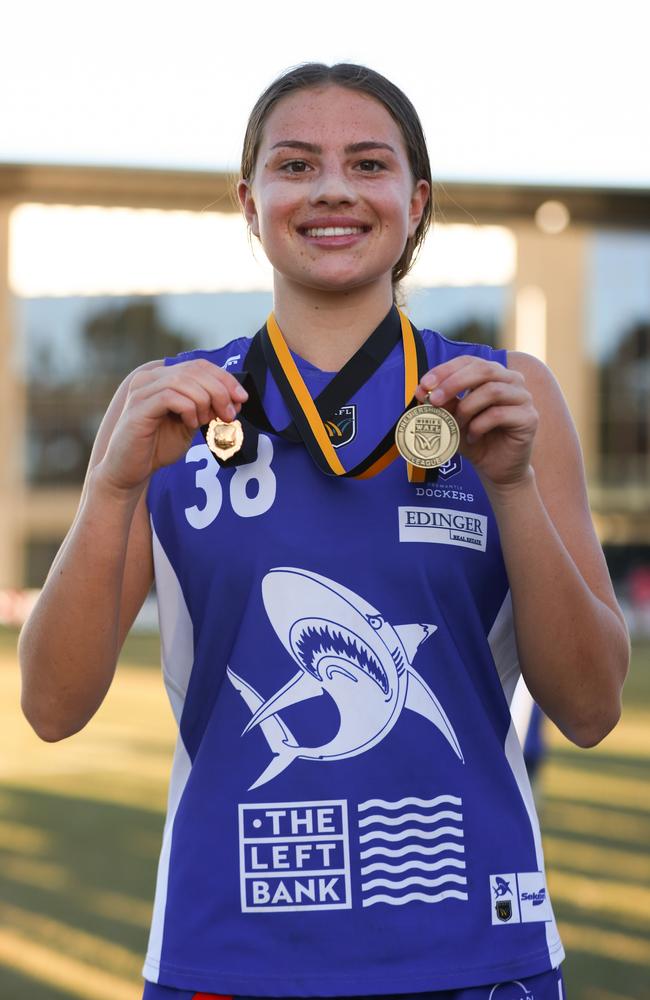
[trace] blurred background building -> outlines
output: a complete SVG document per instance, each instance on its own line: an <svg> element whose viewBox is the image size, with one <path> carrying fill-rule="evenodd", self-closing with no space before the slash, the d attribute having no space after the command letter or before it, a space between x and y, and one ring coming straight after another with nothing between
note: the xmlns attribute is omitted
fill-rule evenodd
<svg viewBox="0 0 650 1000"><path fill-rule="evenodd" d="M96 429L118 383L137 364L193 347L216 347L260 327L271 306L270 271L261 250L251 245L230 193L231 181L224 173L140 169L0 164L0 587L6 593L40 586L74 514ZM595 522L621 597L636 632L650 630L650 190L450 183L437 187L435 227L403 292L410 318L449 337L529 351L548 363L562 385L582 443Z"/></svg>

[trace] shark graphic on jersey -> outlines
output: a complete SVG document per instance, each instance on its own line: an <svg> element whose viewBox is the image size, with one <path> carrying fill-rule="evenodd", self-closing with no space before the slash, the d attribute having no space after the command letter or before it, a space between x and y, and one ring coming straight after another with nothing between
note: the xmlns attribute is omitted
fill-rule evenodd
<svg viewBox="0 0 650 1000"><path fill-rule="evenodd" d="M388 735L405 707L420 714L438 728L460 761L464 760L456 734L440 702L412 664L420 645L436 631L436 626L428 624L391 625L368 601L336 582L307 570L288 567L271 569L262 582L264 607L278 638L299 668L287 683L266 700L229 666L227 675L253 714L242 735L259 725L274 756L248 790L270 781L298 758L317 761L335 761L365 753ZM340 717L339 729L327 743L313 747L299 745L279 713L287 707L325 694L334 700Z"/></svg>
<svg viewBox="0 0 650 1000"><path fill-rule="evenodd" d="M563 956L545 884L539 828L508 703L518 670L508 583L493 512L478 475L466 458L450 461L434 483L410 484L402 462L395 461L372 479L324 477L305 449L275 434L261 433L257 461L234 468L219 467L198 432L185 457L154 475L148 491L161 628L164 676L178 730L145 975L150 980L179 989L245 996L333 996L413 993L501 983L492 1000L511 1000L507 986L557 966ZM368 455L404 405L404 373L400 345L375 374L334 416L333 436L347 469ZM480 346L458 345L425 330L423 336L431 368L466 352L505 362L505 355ZM237 374L246 367L247 343L243 338L216 350L182 355L171 364L201 356ZM273 378L267 379L263 405L273 427L285 427L290 419ZM330 376L297 359L300 373L313 399L325 391Z"/></svg>

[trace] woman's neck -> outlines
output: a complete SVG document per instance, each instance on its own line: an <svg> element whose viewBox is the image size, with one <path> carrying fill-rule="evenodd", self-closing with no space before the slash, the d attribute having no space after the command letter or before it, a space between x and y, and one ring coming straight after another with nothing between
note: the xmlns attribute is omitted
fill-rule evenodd
<svg viewBox="0 0 650 1000"><path fill-rule="evenodd" d="M326 371L339 371L358 350L386 315L393 304L392 287L354 289L344 293L334 293L302 288L297 295L295 289L286 289L281 281L276 281L274 299L275 318L290 349L319 369Z"/></svg>

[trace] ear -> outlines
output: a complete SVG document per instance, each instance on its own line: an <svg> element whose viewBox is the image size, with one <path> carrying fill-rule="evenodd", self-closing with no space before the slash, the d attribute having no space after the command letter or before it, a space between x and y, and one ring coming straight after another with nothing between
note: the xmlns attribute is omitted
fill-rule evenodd
<svg viewBox="0 0 650 1000"><path fill-rule="evenodd" d="M250 182L243 179L239 181L237 188L237 195L244 215L250 230L256 237L260 238L259 223L257 213Z"/></svg>
<svg viewBox="0 0 650 1000"><path fill-rule="evenodd" d="M409 237L414 235L420 222L430 196L430 185L426 180L420 179L415 185L412 194L409 209Z"/></svg>

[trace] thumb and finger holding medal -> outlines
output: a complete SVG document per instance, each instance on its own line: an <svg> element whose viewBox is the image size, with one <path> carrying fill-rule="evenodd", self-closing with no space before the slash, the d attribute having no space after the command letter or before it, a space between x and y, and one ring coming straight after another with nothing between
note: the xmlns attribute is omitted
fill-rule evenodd
<svg viewBox="0 0 650 1000"><path fill-rule="evenodd" d="M470 447L491 430L508 424L494 408L524 405L532 400L521 375L497 363L465 356L445 365L453 368L448 372L432 369L422 378L414 393L416 404L407 409L396 423L395 442L398 450L405 460L421 468L429 469L441 466L454 455L461 445L461 428L465 433L465 443ZM234 419L224 420L219 417L212 419L205 429L205 438L209 448L220 461L227 461L241 450L244 435L241 422L233 415Z"/></svg>
<svg viewBox="0 0 650 1000"><path fill-rule="evenodd" d="M498 363L467 357L446 363L454 366L449 374L433 369L423 377L415 392L415 397L422 405L448 415L455 423L458 447L463 442L470 447L474 446L492 430L505 429L530 423L530 441L535 431L535 420L528 421L525 412L519 407L529 407L533 400L521 374Z"/></svg>

